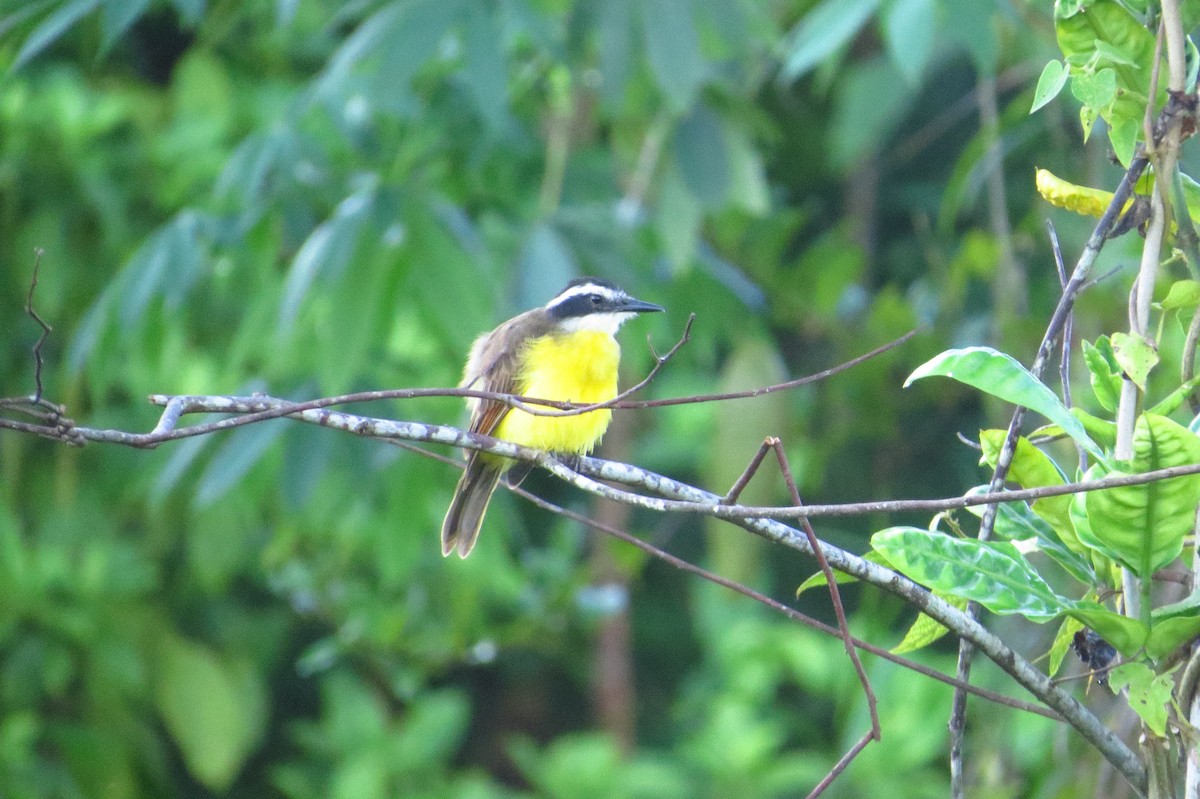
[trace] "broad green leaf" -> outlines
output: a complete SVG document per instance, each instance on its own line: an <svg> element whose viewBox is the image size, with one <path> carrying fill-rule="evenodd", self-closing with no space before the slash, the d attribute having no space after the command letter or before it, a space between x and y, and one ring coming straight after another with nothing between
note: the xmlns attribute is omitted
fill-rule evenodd
<svg viewBox="0 0 1200 799"><path fill-rule="evenodd" d="M707 63L702 53L695 23L695 7L692 0L644 0L636 6L640 8L647 58L656 81L669 105L678 112L691 107L704 80Z"/></svg>
<svg viewBox="0 0 1200 799"><path fill-rule="evenodd" d="M1007 478L1026 488L1035 488L1064 485L1067 481L1058 467L1047 455L1022 436L1018 439ZM1048 522L1059 540L1076 552L1085 551L1076 536L1069 512L1070 496L1045 497L1032 503L1032 511ZM994 469L1007 434L1005 430L988 430L980 432L980 441L983 451L983 460Z"/></svg>
<svg viewBox="0 0 1200 799"><path fill-rule="evenodd" d="M1071 601L1055 593L1012 544L1004 542L982 542L972 539L959 539L913 527L894 527L875 533L871 544L898 570L917 582L931 589L978 602L993 612L1001 614L1019 614L1035 621L1045 621L1058 615L1071 605Z"/></svg>
<svg viewBox="0 0 1200 799"><path fill-rule="evenodd" d="M945 351L919 367L906 379L905 387L919 379L931 376L949 377L1007 401L1034 410L1062 427L1065 432L1095 457L1103 459L1104 454L1087 434L1083 426L1049 388L1037 379L1012 357L987 347L972 347Z"/></svg>
<svg viewBox="0 0 1200 799"><path fill-rule="evenodd" d="M1091 564L1083 553L1068 548L1047 521L1035 514L1032 508L1024 502L1007 502L999 504L993 531L995 536L1004 540L1016 542L1034 542L1037 549L1052 559L1077 580L1085 584L1094 584L1095 574ZM967 510L978 517L982 517L985 506L970 506ZM967 496L988 491L987 484L971 489ZM1086 547L1079 543L1080 548L1086 552ZM1024 547L1022 551L1030 551Z"/></svg>
<svg viewBox="0 0 1200 799"><path fill-rule="evenodd" d="M1074 528L1081 543L1093 553L1093 557L1097 554L1111 561L1117 559L1117 554L1104 542L1096 537L1092 529L1087 513L1086 503L1087 499L1087 493L1076 493L1071 496L1070 512ZM1083 481L1099 480L1108 474L1102 466L1094 465L1083 474Z"/></svg>
<svg viewBox="0 0 1200 799"><path fill-rule="evenodd" d="M1184 308L1196 308L1200 303L1200 281L1189 279L1183 279L1172 283L1167 295L1160 303L1160 307L1164 310L1176 310Z"/></svg>
<svg viewBox="0 0 1200 799"><path fill-rule="evenodd" d="M1115 695L1127 689L1127 696L1130 707L1155 734L1161 737L1165 735L1168 715L1168 708L1171 703L1174 680L1171 672L1156 675L1145 663L1123 663L1112 669L1109 675L1109 684Z"/></svg>
<svg viewBox="0 0 1200 799"><path fill-rule="evenodd" d="M674 164L665 165L659 187L655 225L666 259L675 272L681 272L692 263L696 248L700 226L703 220L703 208L695 196L689 191Z"/></svg>
<svg viewBox="0 0 1200 799"><path fill-rule="evenodd" d="M375 203L375 182L369 180L366 185L341 201L332 216L317 225L295 255L288 271L279 313L279 328L283 331L290 330L311 287L321 277L332 278L346 268L356 249L363 228Z"/></svg>
<svg viewBox="0 0 1200 799"><path fill-rule="evenodd" d="M1177 616L1156 621L1152 621L1150 632L1146 644L1147 655L1157 660L1166 657L1183 644L1200 635L1200 616L1192 615L1190 616Z"/></svg>
<svg viewBox="0 0 1200 799"><path fill-rule="evenodd" d="M1123 332L1112 333L1111 341L1115 358L1123 374L1145 392L1146 380L1150 372L1160 362L1156 348L1143 337Z"/></svg>
<svg viewBox="0 0 1200 799"><path fill-rule="evenodd" d="M1069 71L1063 63L1057 60L1050 60L1043 69L1037 84L1030 113L1034 113L1043 107L1057 96L1065 85L1069 76Z"/></svg>
<svg viewBox="0 0 1200 799"><path fill-rule="evenodd" d="M705 207L715 209L723 205L728 197L730 178L729 154L720 117L705 105L699 104L694 107L691 112L680 120L675 131L673 146L676 167L690 193Z"/></svg>
<svg viewBox="0 0 1200 799"><path fill-rule="evenodd" d="M1116 426L1114 422L1094 416L1078 407L1073 407L1070 412L1081 422L1091 438L1106 451L1110 451L1115 445L1116 431ZM1036 429L1029 435L1029 439L1050 438L1058 438L1067 436L1061 427L1055 424L1048 424Z"/></svg>
<svg viewBox="0 0 1200 799"><path fill-rule="evenodd" d="M910 89L896 66L882 55L872 59L846 64L838 74L838 90L833 97L834 105L829 146L827 150L831 165L840 170L854 169L864 154L881 150L891 138L893 132L911 107Z"/></svg>
<svg viewBox="0 0 1200 799"><path fill-rule="evenodd" d="M1075 633L1083 629L1085 625L1077 619L1068 615L1063 620L1048 653L1049 661L1048 675L1052 677L1058 674L1066 654L1070 649L1073 642Z"/></svg>
<svg viewBox="0 0 1200 799"><path fill-rule="evenodd" d="M154 694L155 704L182 755L184 764L200 783L216 793L222 793L230 786L251 750L263 719L254 717L263 708L248 700L239 675L213 652L200 644L171 636L164 640L159 649Z"/></svg>
<svg viewBox="0 0 1200 799"><path fill-rule="evenodd" d="M1140 578L1145 579L1180 555L1184 538L1193 527L1197 505L1200 501L1200 475L1189 475L1174 479L1086 493L1085 505L1092 532L1117 558ZM1164 468L1200 463L1200 438L1180 425L1164 417L1144 413L1137 421L1134 436L1134 456L1128 472L1112 471L1109 476L1128 473L1136 474Z"/></svg>
<svg viewBox="0 0 1200 799"><path fill-rule="evenodd" d="M1136 656L1144 646L1149 632L1146 626L1138 620L1121 615L1093 602L1076 602L1072 607L1066 610L1067 615L1077 619L1093 630L1127 658Z"/></svg>
<svg viewBox="0 0 1200 799"><path fill-rule="evenodd" d="M937 8L932 0L892 0L882 14L884 40L892 60L906 80L912 85L917 86L932 53L937 17Z"/></svg>
<svg viewBox="0 0 1200 799"><path fill-rule="evenodd" d="M1100 336L1093 345L1084 339L1082 343L1083 357L1089 371L1091 386L1098 402L1107 412L1114 412L1118 406L1121 388L1121 374L1110 339L1106 336Z"/></svg>
<svg viewBox="0 0 1200 799"><path fill-rule="evenodd" d="M881 0L824 0L801 19L789 35L787 52L781 72L784 77L791 80L800 78L827 57L851 41L875 11Z"/></svg>
<svg viewBox="0 0 1200 799"><path fill-rule="evenodd" d="M941 639L949 631L946 627L924 613L920 613L908 630L900 643L890 650L894 654L904 654L922 649ZM935 591L934 594L956 608L963 610L967 607L968 600L940 592Z"/></svg>

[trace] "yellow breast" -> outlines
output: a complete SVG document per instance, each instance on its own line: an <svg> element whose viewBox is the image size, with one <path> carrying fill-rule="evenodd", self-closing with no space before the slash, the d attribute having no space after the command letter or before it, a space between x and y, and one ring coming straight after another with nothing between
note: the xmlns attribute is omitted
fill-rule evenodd
<svg viewBox="0 0 1200 799"><path fill-rule="evenodd" d="M607 332L579 331L571 333L548 335L532 340L521 353L517 391L524 396L573 402L594 403L609 400L616 396L618 383L619 345ZM514 408L502 420L493 435L498 438L545 450L585 455L600 441L611 419L611 411L605 409L569 416L536 416Z"/></svg>

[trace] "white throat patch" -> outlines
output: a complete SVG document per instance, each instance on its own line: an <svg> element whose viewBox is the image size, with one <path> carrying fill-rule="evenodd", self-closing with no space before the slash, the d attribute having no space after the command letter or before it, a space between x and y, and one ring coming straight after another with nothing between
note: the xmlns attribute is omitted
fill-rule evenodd
<svg viewBox="0 0 1200 799"><path fill-rule="evenodd" d="M614 335L622 324L634 315L631 313L594 313L579 317L572 317L559 321L558 329L567 333L586 331L606 333Z"/></svg>

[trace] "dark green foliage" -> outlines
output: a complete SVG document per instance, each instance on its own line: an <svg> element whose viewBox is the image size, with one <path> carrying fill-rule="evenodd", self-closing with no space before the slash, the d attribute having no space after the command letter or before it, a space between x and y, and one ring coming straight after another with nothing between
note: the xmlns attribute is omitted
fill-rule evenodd
<svg viewBox="0 0 1200 799"><path fill-rule="evenodd" d="M665 351L696 311L693 339L647 393L658 397L736 388L824 369L925 323L934 326L907 347L832 380L765 401L619 414L607 454L696 481L731 479L767 433L782 436L807 501L955 494L980 480L974 454L953 448L953 431L983 427L980 403L969 391L900 387L911 368L951 345L983 342L994 323L995 236L984 205L985 170L972 94L979 74L996 74L1014 244L1028 268L1032 317L997 332L1008 352L1031 353L1058 291L1033 190L1033 163L1082 169L1103 159L1062 133L1076 110L1027 118L1038 68L1056 52L1051 15L1037 6L928 0L764 4L750 0L408 0L402 1L0 0L0 239L4 396L33 391L31 346L41 331L21 313L37 246L44 249L36 307L56 329L47 346L46 394L86 426L148 431L157 418L145 395L267 392L298 399L371 388L454 385L472 337L584 273L600 274L669 309L623 331L627 385L652 364L643 336ZM453 468L380 444L278 422L136 452L98 444L79 450L5 432L0 438L0 797L473 797L786 797L806 792L867 728L865 705L838 643L506 496L497 497L478 549L465 563L439 557L436 531L457 475ZM840 795L944 796L944 685L871 661L885 731L835 786ZM634 514L627 528L789 601L814 564L752 544L731 527ZM627 752L593 694L602 629L629 619L636 738ZM1050 728L980 704L995 746L1021 741L1021 772L980 778L992 794L1047 779ZM856 633L888 645L908 620L874 593L849 590ZM356 408L366 413L451 424L463 420L459 401L424 400ZM879 519L821 523L820 535L861 552ZM577 510L600 513L590 502L535 474L526 486ZM781 480L768 468L755 489L765 502L786 500ZM804 609L830 618L823 591L805 593Z"/></svg>

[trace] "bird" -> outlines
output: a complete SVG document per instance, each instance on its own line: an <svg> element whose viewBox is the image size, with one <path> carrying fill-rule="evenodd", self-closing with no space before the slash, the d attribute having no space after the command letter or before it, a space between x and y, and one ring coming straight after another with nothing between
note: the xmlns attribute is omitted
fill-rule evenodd
<svg viewBox="0 0 1200 799"><path fill-rule="evenodd" d="M610 281L593 277L573 279L544 306L521 313L474 340L459 387L547 400L593 404L610 400L617 395L620 349L615 336L621 325L639 313L665 311L661 306L634 298ZM600 441L609 425L612 410L605 408L574 415L552 416L532 414L496 400L468 398L469 431L533 448L574 456L587 455ZM470 450L441 529L442 555L454 553L465 559L475 546L489 501L501 477L510 471L509 482L515 485L530 468L526 463L513 470L514 461L493 454Z"/></svg>

